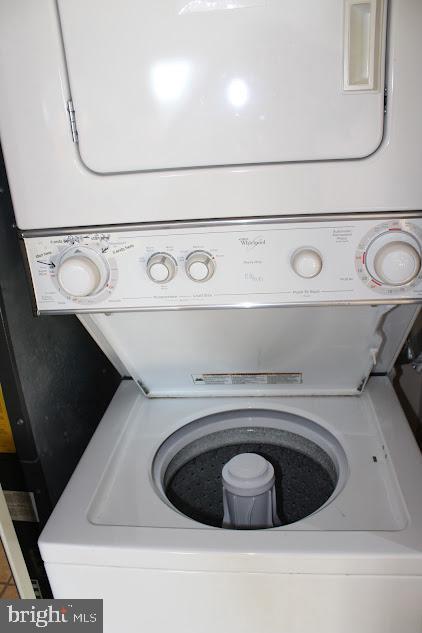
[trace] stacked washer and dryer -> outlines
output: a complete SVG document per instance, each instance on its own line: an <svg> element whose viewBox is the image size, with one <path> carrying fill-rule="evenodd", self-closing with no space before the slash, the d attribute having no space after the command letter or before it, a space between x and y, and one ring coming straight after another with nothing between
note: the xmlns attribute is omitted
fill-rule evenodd
<svg viewBox="0 0 422 633"><path fill-rule="evenodd" d="M238 0L162 0L150 3L133 0L0 0L1 135L18 225L23 239L38 314L76 314L124 378L41 538L40 547L55 597L103 597L106 631L276 633L385 633L422 631L422 459L388 377L422 302L422 77L420 73L422 5L418 0ZM259 480L269 463L275 494L272 527L227 521L223 505L222 469L245 454L249 462L230 472L238 484L255 469Z"/></svg>

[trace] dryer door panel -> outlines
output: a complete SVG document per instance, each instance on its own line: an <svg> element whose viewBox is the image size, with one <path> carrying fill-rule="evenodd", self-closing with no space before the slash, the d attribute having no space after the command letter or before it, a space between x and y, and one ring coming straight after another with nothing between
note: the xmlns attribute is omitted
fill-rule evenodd
<svg viewBox="0 0 422 633"><path fill-rule="evenodd" d="M385 8L383 0L289 0L158 0L151 2L132 0L58 0L71 92L79 135L79 146L82 162L99 174L188 167L357 158L369 155L379 147L383 133Z"/></svg>

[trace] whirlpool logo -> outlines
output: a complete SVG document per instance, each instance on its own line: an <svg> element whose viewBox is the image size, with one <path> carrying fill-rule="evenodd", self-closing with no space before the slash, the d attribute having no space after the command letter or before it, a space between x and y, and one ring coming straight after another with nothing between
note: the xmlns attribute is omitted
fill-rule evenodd
<svg viewBox="0 0 422 633"><path fill-rule="evenodd" d="M5 632L12 631L16 633L20 631L35 631L41 629L56 630L59 625L62 632L63 626L67 626L69 631L79 631L88 630L92 633L101 633L103 629L103 617L102 600L93 599L85 600L80 599L67 602L59 600L32 600L0 601L0 631Z"/></svg>
<svg viewBox="0 0 422 633"><path fill-rule="evenodd" d="M239 238L239 241L243 247L244 247L248 250L252 250L260 246L265 246L266 242L265 238L262 236L256 236L254 237L243 237Z"/></svg>

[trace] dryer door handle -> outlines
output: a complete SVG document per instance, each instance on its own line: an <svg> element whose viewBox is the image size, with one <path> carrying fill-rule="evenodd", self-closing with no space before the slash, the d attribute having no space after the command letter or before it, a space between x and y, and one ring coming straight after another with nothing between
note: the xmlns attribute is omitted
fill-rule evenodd
<svg viewBox="0 0 422 633"><path fill-rule="evenodd" d="M382 36L383 28L384 0L345 0L344 39L344 90L351 91L375 91L379 89L379 75L383 46L383 40Z"/></svg>

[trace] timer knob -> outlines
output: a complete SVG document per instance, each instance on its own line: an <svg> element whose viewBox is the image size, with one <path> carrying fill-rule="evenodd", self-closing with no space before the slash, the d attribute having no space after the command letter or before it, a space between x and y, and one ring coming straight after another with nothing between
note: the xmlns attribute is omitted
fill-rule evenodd
<svg viewBox="0 0 422 633"><path fill-rule="evenodd" d="M103 257L93 249L82 247L78 247L70 249L63 254L58 264L57 277L58 283L63 292L72 297L88 297L96 294L103 289L108 279L109 273L107 264Z"/></svg>
<svg viewBox="0 0 422 633"><path fill-rule="evenodd" d="M156 253L149 258L146 266L148 275L151 280L156 283L165 283L171 281L175 276L177 268L177 264L173 257L166 253Z"/></svg>
<svg viewBox="0 0 422 633"><path fill-rule="evenodd" d="M396 240L384 244L377 251L374 257L373 264L375 275L382 283L393 286L398 286L407 284L417 277L421 268L421 257L416 247L407 241L402 241Z"/></svg>
<svg viewBox="0 0 422 633"><path fill-rule="evenodd" d="M204 251L193 251L186 259L185 266L186 274L192 281L199 282L204 282L209 280L213 275L215 271L215 263L212 255Z"/></svg>
<svg viewBox="0 0 422 633"><path fill-rule="evenodd" d="M311 248L300 248L292 255L291 264L292 268L297 275L303 278L312 278L317 276L321 272L323 264L322 258L319 252Z"/></svg>

